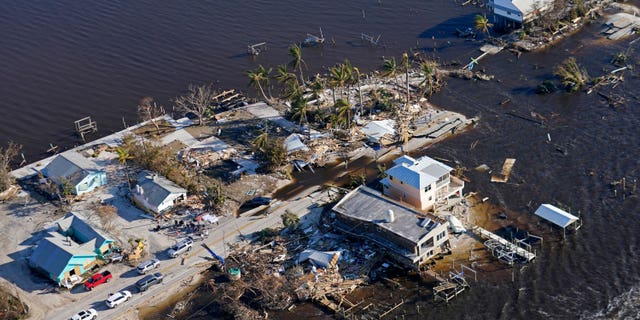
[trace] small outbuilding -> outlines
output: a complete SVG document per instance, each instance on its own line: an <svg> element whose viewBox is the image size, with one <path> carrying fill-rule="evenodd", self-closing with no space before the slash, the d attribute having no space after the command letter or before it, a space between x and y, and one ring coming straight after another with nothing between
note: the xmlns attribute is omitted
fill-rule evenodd
<svg viewBox="0 0 640 320"><path fill-rule="evenodd" d="M173 182L155 173L147 172L143 172L137 176L137 183L133 192L133 200L144 209L152 212L158 214L167 210L186 199L187 195L187 190L179 186Z"/></svg>
<svg viewBox="0 0 640 320"><path fill-rule="evenodd" d="M75 151L68 151L58 155L41 171L43 175L58 185L62 185L66 183L71 184L74 194L79 195L93 190L98 187L105 185L107 182L106 171L101 169L92 161Z"/></svg>
<svg viewBox="0 0 640 320"><path fill-rule="evenodd" d="M567 227L571 227L576 230L581 227L581 222L580 218L573 215L561 209L550 204L542 204L535 212L536 215L562 228L564 233Z"/></svg>

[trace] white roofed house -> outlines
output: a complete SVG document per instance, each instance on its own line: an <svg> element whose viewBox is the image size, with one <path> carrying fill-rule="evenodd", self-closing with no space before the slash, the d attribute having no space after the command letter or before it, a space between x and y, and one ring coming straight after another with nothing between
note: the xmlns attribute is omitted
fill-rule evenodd
<svg viewBox="0 0 640 320"><path fill-rule="evenodd" d="M334 227L349 235L365 239L381 246L398 262L408 266L416 268L434 256L447 250L449 245L448 229L448 223L440 218L416 211L402 204L385 197L377 191L365 186L360 186L343 197L332 209L336 216Z"/></svg>
<svg viewBox="0 0 640 320"><path fill-rule="evenodd" d="M541 16L544 13L552 9L554 5L554 0L488 0L488 6L493 14L493 22L497 24L512 25L521 25L535 20Z"/></svg>
<svg viewBox="0 0 640 320"><path fill-rule="evenodd" d="M143 208L156 214L163 212L173 207L177 204L185 200L187 196L187 190L179 186L173 182L155 173L147 172L143 172L137 176L137 184L132 192L134 201Z"/></svg>
<svg viewBox="0 0 640 320"><path fill-rule="evenodd" d="M437 202L446 202L450 197L455 196L461 197L464 186L464 182L458 178L449 173L454 169L426 156L416 159L405 155L393 161L394 166L385 171L386 176L381 182L383 189L383 194L397 200L411 205L421 210L430 210Z"/></svg>

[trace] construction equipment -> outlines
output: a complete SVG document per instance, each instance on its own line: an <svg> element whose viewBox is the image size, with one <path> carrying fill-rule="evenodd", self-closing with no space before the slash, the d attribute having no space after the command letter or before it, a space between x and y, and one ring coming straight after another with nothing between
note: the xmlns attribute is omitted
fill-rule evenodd
<svg viewBox="0 0 640 320"><path fill-rule="evenodd" d="M140 238L136 239L129 239L129 242L132 248L126 255L128 261L133 262L134 262L140 259L143 255L145 244L144 245L145 240Z"/></svg>

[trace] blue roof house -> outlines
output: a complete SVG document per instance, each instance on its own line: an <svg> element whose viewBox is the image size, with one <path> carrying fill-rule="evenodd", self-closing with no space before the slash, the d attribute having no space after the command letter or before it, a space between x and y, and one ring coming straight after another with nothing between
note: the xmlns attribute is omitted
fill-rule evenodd
<svg viewBox="0 0 640 320"><path fill-rule="evenodd" d="M38 244L29 258L29 264L33 267L46 275L52 280L60 285L65 285L71 281L68 280L76 276L80 276L92 268L95 264L97 259L104 253L110 249L114 241L105 237L79 218L73 213L68 213L65 217L57 223L58 228L57 232L50 232Z"/></svg>
<svg viewBox="0 0 640 320"><path fill-rule="evenodd" d="M80 154L74 151L68 151L60 154L51 161L46 167L42 169L42 174L49 179L59 185L68 182L73 186L73 193L77 195L92 191L96 188L107 184L106 172L98 167L94 162L86 158Z"/></svg>

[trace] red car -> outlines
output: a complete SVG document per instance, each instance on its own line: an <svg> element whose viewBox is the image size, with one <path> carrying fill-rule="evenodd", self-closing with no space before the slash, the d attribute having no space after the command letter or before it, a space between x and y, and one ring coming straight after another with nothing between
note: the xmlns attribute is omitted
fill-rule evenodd
<svg viewBox="0 0 640 320"><path fill-rule="evenodd" d="M95 274L88 280L84 283L84 285L86 290L91 290L95 287L101 284L108 282L112 278L112 274L108 271L103 271L105 272Z"/></svg>

